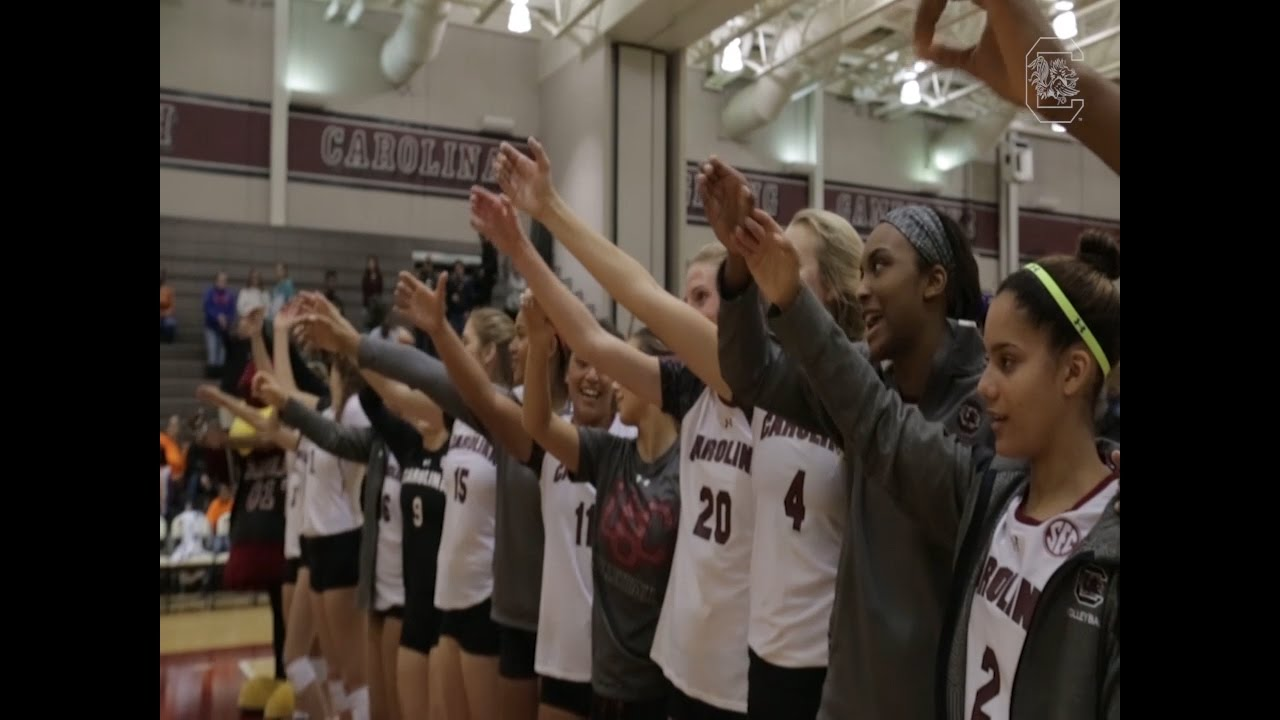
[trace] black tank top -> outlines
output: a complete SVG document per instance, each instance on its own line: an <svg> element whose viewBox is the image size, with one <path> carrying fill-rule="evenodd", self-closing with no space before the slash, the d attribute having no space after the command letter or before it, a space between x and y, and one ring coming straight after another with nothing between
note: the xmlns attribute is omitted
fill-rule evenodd
<svg viewBox="0 0 1280 720"><path fill-rule="evenodd" d="M255 450L247 456L233 455L239 480L231 516L230 538L232 543L249 542L283 542L285 534L286 456L282 450Z"/></svg>

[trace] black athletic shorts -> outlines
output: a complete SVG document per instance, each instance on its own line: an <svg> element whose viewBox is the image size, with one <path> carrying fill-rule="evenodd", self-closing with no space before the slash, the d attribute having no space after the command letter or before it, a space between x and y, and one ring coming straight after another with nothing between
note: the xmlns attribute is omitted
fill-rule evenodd
<svg viewBox="0 0 1280 720"><path fill-rule="evenodd" d="M670 720L744 720L747 715L718 708L688 696L675 687L671 687L667 709Z"/></svg>
<svg viewBox="0 0 1280 720"><path fill-rule="evenodd" d="M753 651L749 649L748 717L754 720L812 720L816 717L819 709L827 667L788 668L774 665L762 659Z"/></svg>
<svg viewBox="0 0 1280 720"><path fill-rule="evenodd" d="M536 633L522 630L509 626L498 624L500 643L499 673L501 677L514 680L526 680L536 678L535 665L536 643Z"/></svg>
<svg viewBox="0 0 1280 720"><path fill-rule="evenodd" d="M285 570L283 584L296 584L297 580L298 572L302 564L301 557L297 558L286 558Z"/></svg>
<svg viewBox="0 0 1280 720"><path fill-rule="evenodd" d="M590 682L573 682L542 676L540 683L540 703L548 706L557 708L580 717L590 717L593 696Z"/></svg>
<svg viewBox="0 0 1280 720"><path fill-rule="evenodd" d="M384 610L374 610L373 615L381 619L393 618L403 620L404 616L404 608L400 605L396 605Z"/></svg>
<svg viewBox="0 0 1280 720"><path fill-rule="evenodd" d="M668 720L668 701L666 697L645 701L623 701L606 698L599 695L593 695L591 705L590 720Z"/></svg>
<svg viewBox="0 0 1280 720"><path fill-rule="evenodd" d="M500 643L498 626L491 618L491 599L487 599L479 604L462 610L446 610L442 612L440 635L455 638L462 650L473 655L491 657L500 655Z"/></svg>
<svg viewBox="0 0 1280 720"><path fill-rule="evenodd" d="M437 645L441 632L442 612L434 606L431 602L407 604L405 608L400 642L401 646L426 655Z"/></svg>
<svg viewBox="0 0 1280 720"><path fill-rule="evenodd" d="M308 547L310 555L311 586L314 591L319 592L336 589L354 588L358 583L361 528L356 528L346 532L328 536L316 536L309 538Z"/></svg>

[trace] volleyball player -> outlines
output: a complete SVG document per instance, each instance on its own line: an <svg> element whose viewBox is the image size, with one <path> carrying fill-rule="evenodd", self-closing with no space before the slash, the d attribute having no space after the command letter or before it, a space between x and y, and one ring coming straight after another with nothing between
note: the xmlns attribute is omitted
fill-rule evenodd
<svg viewBox="0 0 1280 720"><path fill-rule="evenodd" d="M497 438L508 455L542 476L541 524L544 528L543 564L551 563L555 581L543 575L540 592L539 627L544 620L551 623L552 635L538 634L535 651L535 669L542 678L539 698L542 717L569 715L584 716L590 711L590 633L571 631L589 619L590 587L587 573L590 553L579 541L585 541L584 514L592 505L589 488L563 489L555 487L556 463L543 463L544 454L523 427L521 409L512 396L519 396L524 388L517 387L510 394L494 386L443 320L444 306L439 284L434 292L408 273L402 274L396 290L397 304L421 328L429 332L452 381L467 406ZM608 401L600 402L598 382L593 385L594 398L585 393L583 382L577 382L571 392L565 388L571 374L566 369L568 354L561 344L553 342L549 357L552 365L551 401L556 408L564 408L566 395L574 396L574 414L607 428L612 418ZM527 352L523 310L516 317L516 336L512 343L512 359L523 360ZM499 498L516 491L515 481L499 487ZM555 549L544 543L548 533L555 535ZM589 367L579 359L578 367Z"/></svg>
<svg viewBox="0 0 1280 720"><path fill-rule="evenodd" d="M716 364L715 320L719 309L714 275L725 250L713 244L700 251L688 268L685 301L699 312L688 311L654 282L634 282L646 276L641 265L584 227L559 204L549 180L549 165L539 145L531 140L536 162L505 150L497 163L510 169L498 179L508 193L521 197L531 212L546 203L541 221L556 226L555 234L616 299L671 345L697 376L690 379L715 387L714 399L707 393L695 422L685 422L684 443L710 449L706 457L691 452L689 469L706 474L708 481L685 483L682 508L695 539L677 548L671 606L664 608L664 628L655 649L678 692L673 699L673 714L683 717L746 712L750 703L748 675L759 689L754 716L804 717L818 702L826 660L826 634L843 518L839 513L819 511L806 526L799 518L804 509L840 507L847 492L840 479L838 451L829 440L805 433L802 437L777 418L753 415L749 406L724 402L732 398ZM861 241L846 221L826 211L807 210L796 216L795 227L806 243L806 279L818 286L852 337L860 337L862 322L854 295ZM789 548L796 562L765 563L765 571L753 574L752 545ZM722 463L708 462L721 445L737 449L740 477L713 479L726 471ZM706 664L690 660L693 648L715 648L719 661ZM700 622L696 598L712 598L712 623ZM751 638L779 665L763 661L749 647ZM759 472L752 465L762 460L756 443L764 444L769 455ZM761 700L784 696L788 702L771 707ZM737 429L736 438L717 438L716 434ZM785 457L804 465L778 466Z"/></svg>
<svg viewBox="0 0 1280 720"><path fill-rule="evenodd" d="M996 464L989 449L973 448L921 414L883 384L871 362L844 337L800 280L796 252L787 239L757 211L735 241L761 294L772 304L769 323L787 354L821 393L813 393L844 441L847 457L864 464L870 481L888 491L918 525L931 529L947 558L954 558L954 573L939 653L938 712L947 718L1119 717L1119 472L1101 454L1094 433L1094 414L1111 367L1120 363L1120 305L1118 288L1086 258L1050 257L1021 269L1002 282L986 317L984 344L990 359L979 384L995 437L995 454L1018 462ZM870 549L869 561L905 566L932 562L928 557L883 544Z"/></svg>
<svg viewBox="0 0 1280 720"><path fill-rule="evenodd" d="M933 679L914 670L934 659L950 570L950 555L940 548L931 528L914 525L891 496L866 478L857 460L846 463L850 499L834 599L840 610L832 613L828 670L819 717L867 716L912 718L929 715L934 707ZM857 344L876 366L887 366L883 376L888 386L915 403L926 418L942 422L967 443L990 444L981 402L974 392L986 359L974 321L982 309L977 267L967 237L950 218L922 205L895 209L869 234L862 256L862 274L857 297L868 327L867 344ZM781 350L766 335L754 287L741 288L750 278L738 257L731 255L721 272L720 358L724 374L738 396L803 428L845 441L824 420L821 406L806 400L804 379L797 368L778 359ZM750 209L746 179L714 158L705 166L699 182L713 199L710 208L725 210L717 237L731 239ZM876 564L867 560L875 547L897 547L933 560L929 565ZM771 232L785 232L769 217Z"/></svg>
<svg viewBox="0 0 1280 720"><path fill-rule="evenodd" d="M301 534L302 555L308 564L312 609L330 677L327 681L331 710L338 712L349 710L355 720L368 717L370 704L365 658L365 621L356 604L356 589L359 579L361 519L358 494L364 466L343 461L312 443L300 444L299 453L305 452L307 465ZM363 382L354 368L340 358L330 359L328 397L298 395L291 362L276 363L274 376L283 392L317 408L326 418L348 425L369 425L359 408L358 394ZM305 657L309 647L289 637L286 649L291 684L300 695L318 679L314 667ZM291 305L274 316L274 357L290 357L290 337L299 307Z"/></svg>
<svg viewBox="0 0 1280 720"><path fill-rule="evenodd" d="M358 335L352 328L308 316L307 333L321 348L359 359L361 366L426 393L440 406L451 425L449 450L442 462L448 497L440 548L436 586L436 606L443 611L440 645L444 709L448 717L462 716L491 717L496 713L498 660L500 646L498 626L491 617L493 578L494 509L498 454L486 435L475 427L481 425L458 396L440 362L415 349ZM508 345L514 332L511 321L498 311L484 308L472 312L463 331L467 350L481 365L491 381L506 386L510 381Z"/></svg>
<svg viewBox="0 0 1280 720"><path fill-rule="evenodd" d="M562 462L571 482L592 484L596 489L597 508L594 520L586 518L584 531L593 538L592 662L591 677L593 696L590 717L594 720L657 720L666 717L667 683L650 654L677 543L680 495L679 484L680 450L678 426L674 417L615 382L613 388L622 421L637 428L635 438L623 438L602 429L576 426L554 415L549 399L547 357L552 346L553 331L537 302L526 296L524 310L530 330L524 423L542 447ZM628 344L609 335L612 352L661 356L670 352L649 331L639 331ZM596 326L586 308L561 285L561 294L548 300L568 312L560 318L567 323Z"/></svg>

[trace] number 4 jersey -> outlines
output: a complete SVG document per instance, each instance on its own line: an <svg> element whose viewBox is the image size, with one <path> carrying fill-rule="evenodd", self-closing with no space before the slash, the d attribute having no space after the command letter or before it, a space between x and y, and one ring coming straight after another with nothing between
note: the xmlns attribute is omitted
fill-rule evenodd
<svg viewBox="0 0 1280 720"><path fill-rule="evenodd" d="M849 490L841 452L830 439L808 432L775 415L757 407L753 420L754 453L751 474L756 501L756 521L751 570L749 645L766 662L785 668L827 667L828 661L828 637L841 547L849 509Z"/></svg>

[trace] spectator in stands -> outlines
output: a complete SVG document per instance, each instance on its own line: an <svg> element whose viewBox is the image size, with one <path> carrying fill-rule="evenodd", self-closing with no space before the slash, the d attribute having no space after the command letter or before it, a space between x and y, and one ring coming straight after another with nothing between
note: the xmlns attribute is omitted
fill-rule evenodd
<svg viewBox="0 0 1280 720"><path fill-rule="evenodd" d="M371 304L375 299L380 299L384 291L383 281L378 258L370 254L367 259L367 266L362 279L362 304L366 311L370 310Z"/></svg>
<svg viewBox="0 0 1280 720"><path fill-rule="evenodd" d="M470 298L471 290L470 283L464 263L460 260L455 263L448 281L448 292L446 306L446 315L449 322L460 335L463 331L467 316L471 308Z"/></svg>
<svg viewBox="0 0 1280 720"><path fill-rule="evenodd" d="M229 483L218 483L217 488L217 496L210 502L206 515L211 531L216 535L212 552L223 552L228 550L226 537L220 537L216 536L218 520L232 509L233 501L233 493Z"/></svg>
<svg viewBox="0 0 1280 720"><path fill-rule="evenodd" d="M188 447L183 444L181 436L181 420L178 415L174 415L169 418L165 429L160 432L160 448L166 460L166 464L170 467L173 477L179 478L183 477L186 471Z"/></svg>
<svg viewBox="0 0 1280 720"><path fill-rule="evenodd" d="M226 360L226 344L235 314L236 301L235 295L227 286L227 277L225 272L218 272L214 284L205 294L203 304L206 347L206 377L213 378L219 377Z"/></svg>
<svg viewBox="0 0 1280 720"><path fill-rule="evenodd" d="M331 269L325 272L323 295L345 316L345 307L338 295L337 290L337 272Z"/></svg>
<svg viewBox="0 0 1280 720"><path fill-rule="evenodd" d="M238 295L236 303L237 316L244 317L248 315L254 310L260 308L266 309L270 303L270 297L264 286L259 272L255 269L249 271L247 285Z"/></svg>
<svg viewBox="0 0 1280 720"><path fill-rule="evenodd" d="M160 341L165 344L174 342L176 332L175 299L175 293L173 288L167 281L167 272L163 265L160 269Z"/></svg>
<svg viewBox="0 0 1280 720"><path fill-rule="evenodd" d="M286 264L278 261L275 266L275 275L276 281L271 292L271 301L268 316L272 317L290 300L297 294Z"/></svg>

